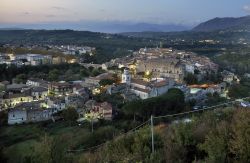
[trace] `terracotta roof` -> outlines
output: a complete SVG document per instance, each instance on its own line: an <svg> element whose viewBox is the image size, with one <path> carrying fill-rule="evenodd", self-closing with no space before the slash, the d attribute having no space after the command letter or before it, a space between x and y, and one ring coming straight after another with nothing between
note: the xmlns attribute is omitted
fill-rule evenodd
<svg viewBox="0 0 250 163"><path fill-rule="evenodd" d="M148 93L151 91L148 89L144 89L136 87L135 88L131 88L133 89L141 92Z"/></svg>
<svg viewBox="0 0 250 163"><path fill-rule="evenodd" d="M164 80L163 81L157 82L152 85L155 87L162 87L168 85L168 81Z"/></svg>
<svg viewBox="0 0 250 163"><path fill-rule="evenodd" d="M139 84L140 85L149 86L150 83L139 79L133 79L132 78L131 83Z"/></svg>
<svg viewBox="0 0 250 163"><path fill-rule="evenodd" d="M105 73L101 74L95 77L91 77L97 80L108 79L113 79L113 74L109 73Z"/></svg>

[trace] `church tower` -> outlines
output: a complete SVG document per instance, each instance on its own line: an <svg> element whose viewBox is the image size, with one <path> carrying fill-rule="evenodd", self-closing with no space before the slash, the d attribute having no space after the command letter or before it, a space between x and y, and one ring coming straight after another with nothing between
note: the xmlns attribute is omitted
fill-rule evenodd
<svg viewBox="0 0 250 163"><path fill-rule="evenodd" d="M130 84L131 80L131 75L128 68L126 68L125 67L124 72L122 75L122 83Z"/></svg>

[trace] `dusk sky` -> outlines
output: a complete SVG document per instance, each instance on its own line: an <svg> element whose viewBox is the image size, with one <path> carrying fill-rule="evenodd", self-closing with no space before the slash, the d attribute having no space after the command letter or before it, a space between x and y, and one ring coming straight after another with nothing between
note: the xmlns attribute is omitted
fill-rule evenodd
<svg viewBox="0 0 250 163"><path fill-rule="evenodd" d="M0 25L9 24L31 23L33 24L57 22L76 22L89 20L94 21L118 21L141 22L164 24L176 24L193 25L215 17L235 17L244 16L250 14L250 0L0 0Z"/></svg>

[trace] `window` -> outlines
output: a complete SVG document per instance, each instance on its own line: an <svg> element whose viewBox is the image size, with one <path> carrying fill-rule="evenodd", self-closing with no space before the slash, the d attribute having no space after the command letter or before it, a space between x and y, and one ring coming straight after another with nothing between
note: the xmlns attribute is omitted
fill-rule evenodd
<svg viewBox="0 0 250 163"><path fill-rule="evenodd" d="M15 117L15 114L13 114L13 117Z"/></svg>

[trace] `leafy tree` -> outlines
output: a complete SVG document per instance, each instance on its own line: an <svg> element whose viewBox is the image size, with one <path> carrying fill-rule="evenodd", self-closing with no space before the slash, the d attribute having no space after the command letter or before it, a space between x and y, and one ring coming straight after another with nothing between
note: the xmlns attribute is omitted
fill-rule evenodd
<svg viewBox="0 0 250 163"><path fill-rule="evenodd" d="M250 94L250 88L239 84L234 84L236 85L232 85L229 89L229 92L228 93L229 97L234 98L239 98L248 97Z"/></svg>
<svg viewBox="0 0 250 163"><path fill-rule="evenodd" d="M123 110L126 115L133 115L134 122L136 120L136 116L140 116L141 110L140 110L142 103L142 101L140 100L136 100L134 101L133 101L127 104L123 107Z"/></svg>
<svg viewBox="0 0 250 163"><path fill-rule="evenodd" d="M204 150L208 155L209 156L205 159L209 162L218 162L218 163L222 162L226 162L228 157L229 151L228 147L229 137L229 126L227 122L223 122L222 120L222 122L218 124L218 126L214 129L211 130L206 137L206 138L204 143L200 145L200 149Z"/></svg>
<svg viewBox="0 0 250 163"><path fill-rule="evenodd" d="M207 97L206 101L206 105L211 106L215 105L219 103L225 102L226 100L227 99L223 97L219 97L221 96L216 92L213 94L208 94Z"/></svg>
<svg viewBox="0 0 250 163"><path fill-rule="evenodd" d="M45 163L43 162L50 163L65 163L70 162L73 160L66 154L68 147L68 140L72 139L66 135L63 135L57 136L53 138L46 135L42 138L41 142L36 145L33 153L30 159L29 158L30 162Z"/></svg>
<svg viewBox="0 0 250 163"><path fill-rule="evenodd" d="M197 77L193 74L192 73L188 73L184 78L184 81L188 84L197 84L198 82L198 81Z"/></svg>
<svg viewBox="0 0 250 163"><path fill-rule="evenodd" d="M27 79L27 75L25 74L20 74L16 76L15 81L17 83L26 83Z"/></svg>
<svg viewBox="0 0 250 163"><path fill-rule="evenodd" d="M135 102L137 101L130 102L124 105L122 110L129 116L133 116L138 115L140 118L147 119L152 115L156 115L154 116L161 115L175 113L181 112L185 107L184 95L182 91L178 89L170 89L168 92L158 97L151 98L140 101Z"/></svg>
<svg viewBox="0 0 250 163"><path fill-rule="evenodd" d="M0 126L2 126L6 124L7 124L8 116L7 112L5 111L1 111L0 114Z"/></svg>
<svg viewBox="0 0 250 163"><path fill-rule="evenodd" d="M175 130L172 126L171 128L168 128L165 132L169 133L165 135L164 135L162 139L163 139L164 145L164 159L171 163L180 162L185 162L185 158L187 153L187 151L183 145L179 143L174 139L176 139Z"/></svg>
<svg viewBox="0 0 250 163"><path fill-rule="evenodd" d="M117 138L114 142L109 143L103 147L100 151L102 151L102 152L99 159L104 162L133 162L139 162L143 161L148 162L154 159L155 155L151 155L151 148L150 139L151 137L149 133L149 129L144 129L140 130L140 132L122 137ZM159 142L159 138L157 134L155 136L155 142L157 145L158 150L160 148L157 144L162 144L162 142Z"/></svg>
<svg viewBox="0 0 250 163"><path fill-rule="evenodd" d="M115 84L115 81L110 79L103 79L102 80L101 79L99 83L101 86L112 85L114 82Z"/></svg>
<svg viewBox="0 0 250 163"><path fill-rule="evenodd" d="M87 69L83 68L80 70L80 75L83 77L88 77L89 75L89 71Z"/></svg>
<svg viewBox="0 0 250 163"><path fill-rule="evenodd" d="M102 72L100 70L96 69L95 68L92 72L92 76L96 76L101 74Z"/></svg>
<svg viewBox="0 0 250 163"><path fill-rule="evenodd" d="M60 74L59 70L55 69L54 69L50 71L49 70L48 78L50 81L54 81L58 80Z"/></svg>
<svg viewBox="0 0 250 163"><path fill-rule="evenodd" d="M235 154L235 160L241 162L250 162L250 119L250 110L246 110L242 109L235 112L237 113L233 115L232 129L232 140L230 144L230 149L233 154Z"/></svg>
<svg viewBox="0 0 250 163"><path fill-rule="evenodd" d="M70 124L70 125L77 120L78 116L78 114L75 108L71 107L67 108L65 111L64 109L62 113L64 120L65 120L69 122Z"/></svg>
<svg viewBox="0 0 250 163"><path fill-rule="evenodd" d="M4 148L0 147L0 162L3 163L7 163L8 161L8 160L4 153L3 154L3 149Z"/></svg>

